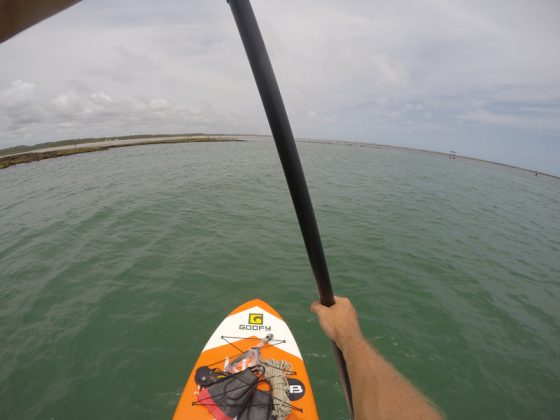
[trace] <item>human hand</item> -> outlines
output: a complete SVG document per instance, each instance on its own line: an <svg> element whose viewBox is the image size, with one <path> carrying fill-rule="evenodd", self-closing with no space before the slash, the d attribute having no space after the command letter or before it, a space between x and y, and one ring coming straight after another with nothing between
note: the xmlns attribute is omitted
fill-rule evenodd
<svg viewBox="0 0 560 420"><path fill-rule="evenodd" d="M317 315L321 327L324 333L342 349L349 341L355 338L361 337L361 333L356 312L353 306L348 298L335 296L335 303L332 307L327 307L321 304L317 301L313 302L310 307L311 311Z"/></svg>

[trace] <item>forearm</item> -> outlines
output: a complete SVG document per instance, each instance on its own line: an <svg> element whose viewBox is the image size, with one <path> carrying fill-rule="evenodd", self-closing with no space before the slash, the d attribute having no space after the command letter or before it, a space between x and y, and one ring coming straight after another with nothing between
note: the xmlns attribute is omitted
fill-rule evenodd
<svg viewBox="0 0 560 420"><path fill-rule="evenodd" d="M342 352L346 362L352 390L353 406L356 420L382 419L430 419L441 419L441 416L418 391L399 374L362 336L356 312L349 300L343 297L335 297L335 304L330 307L323 306L318 302L314 302L311 306L311 310L317 314L321 327L327 336L335 342Z"/></svg>
<svg viewBox="0 0 560 420"><path fill-rule="evenodd" d="M355 334L338 344L345 358L352 387L352 395L356 420L377 419L440 419L441 415L428 403L424 397L420 394L359 334Z"/></svg>

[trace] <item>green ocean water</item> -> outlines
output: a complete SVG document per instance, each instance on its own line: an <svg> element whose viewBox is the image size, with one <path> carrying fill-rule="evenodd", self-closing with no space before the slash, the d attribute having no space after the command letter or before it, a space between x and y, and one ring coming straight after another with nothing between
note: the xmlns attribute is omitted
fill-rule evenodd
<svg viewBox="0 0 560 420"><path fill-rule="evenodd" d="M275 307L289 323L307 364L322 419L346 419L345 408L329 344L308 308L317 295L281 168L272 141L264 139L242 143L182 144L133 147L25 164L0 171L0 419L170 419L193 363L213 330L230 310L253 297L260 297ZM336 293L350 297L359 311L363 331L378 350L452 419L554 419L560 411L560 181L507 168L415 152L346 145L300 143L299 147L315 208Z"/></svg>

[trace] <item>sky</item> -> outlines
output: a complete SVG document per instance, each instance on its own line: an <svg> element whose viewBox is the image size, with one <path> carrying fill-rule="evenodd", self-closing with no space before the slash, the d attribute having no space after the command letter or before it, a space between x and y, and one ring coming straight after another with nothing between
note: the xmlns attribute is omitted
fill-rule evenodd
<svg viewBox="0 0 560 420"><path fill-rule="evenodd" d="M252 0L296 137L347 140L412 147L478 157L560 175L560 2L556 0ZM86 0L0 44L0 147L66 139L134 134L199 132L271 134L227 0Z"/></svg>

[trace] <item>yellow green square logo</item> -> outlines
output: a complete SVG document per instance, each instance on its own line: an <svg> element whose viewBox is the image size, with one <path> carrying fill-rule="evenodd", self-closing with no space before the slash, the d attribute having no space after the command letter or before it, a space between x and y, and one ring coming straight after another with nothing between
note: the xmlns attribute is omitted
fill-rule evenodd
<svg viewBox="0 0 560 420"><path fill-rule="evenodd" d="M263 314L257 313L250 313L249 316L249 324L255 324L262 325L263 323Z"/></svg>

